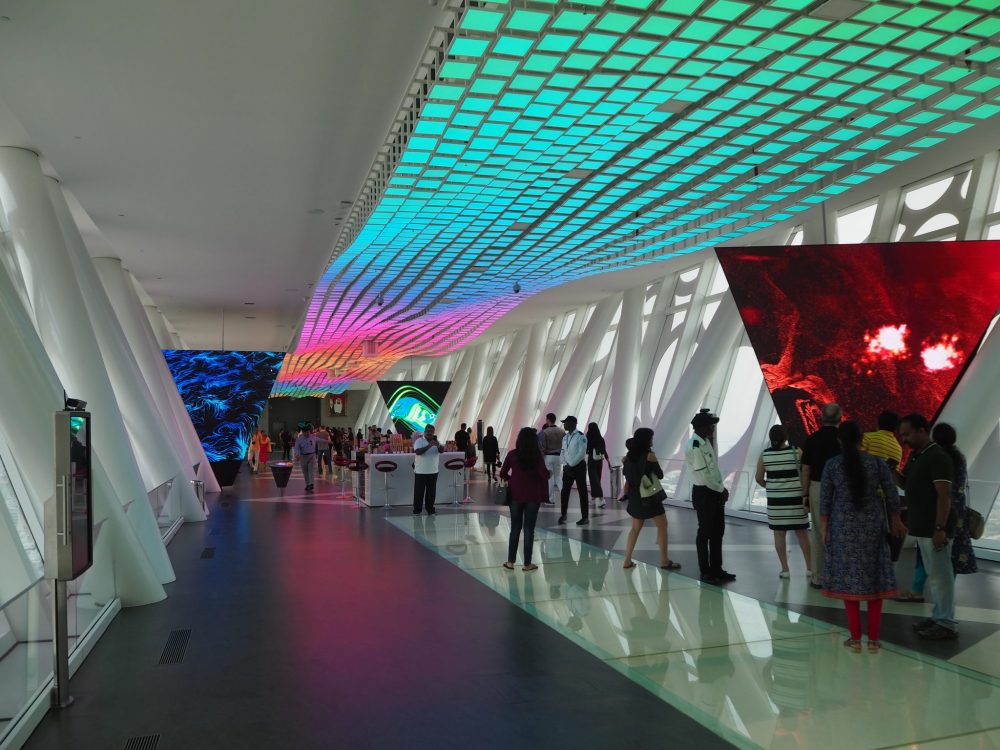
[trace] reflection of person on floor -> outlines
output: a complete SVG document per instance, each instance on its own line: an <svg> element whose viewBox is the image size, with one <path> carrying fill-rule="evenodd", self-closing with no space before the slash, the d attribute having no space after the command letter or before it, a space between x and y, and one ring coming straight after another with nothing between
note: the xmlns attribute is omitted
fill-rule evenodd
<svg viewBox="0 0 1000 750"><path fill-rule="evenodd" d="M544 578L549 585L549 591L551 598L556 599L562 598L563 588L567 581L567 563L572 564L574 560L569 539L565 536L559 535L545 538L541 546Z"/></svg>
<svg viewBox="0 0 1000 750"><path fill-rule="evenodd" d="M694 673L701 688L696 691L696 705L714 717L718 717L726 702L729 691L729 680L735 673L735 667L730 652L731 639L726 611L726 599L729 595L717 589L706 587L699 587L699 598L698 624L700 633L705 636L712 634L722 645L717 648L702 648L695 657Z"/></svg>

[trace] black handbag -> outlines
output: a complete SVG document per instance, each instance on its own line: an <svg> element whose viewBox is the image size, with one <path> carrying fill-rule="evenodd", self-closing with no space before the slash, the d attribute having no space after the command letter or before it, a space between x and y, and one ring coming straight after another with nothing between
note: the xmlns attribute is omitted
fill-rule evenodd
<svg viewBox="0 0 1000 750"><path fill-rule="evenodd" d="M513 500L512 494L512 490L510 484L508 483L505 488L504 494L502 499L501 504L505 506L510 506Z"/></svg>

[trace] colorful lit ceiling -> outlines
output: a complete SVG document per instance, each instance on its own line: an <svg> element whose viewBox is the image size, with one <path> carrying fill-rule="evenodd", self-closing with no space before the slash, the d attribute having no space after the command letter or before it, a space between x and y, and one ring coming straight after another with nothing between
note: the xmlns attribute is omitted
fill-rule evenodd
<svg viewBox="0 0 1000 750"><path fill-rule="evenodd" d="M430 44L398 117L309 304L297 345L284 362L274 395L303 395L342 390L352 379L375 380L402 356L446 354L469 342L526 297L582 277L649 263L718 244L787 219L1000 113L1000 0L879 1L823 0L604 0L480 2L454 0L455 25ZM378 353L364 357L364 342L374 342Z"/></svg>

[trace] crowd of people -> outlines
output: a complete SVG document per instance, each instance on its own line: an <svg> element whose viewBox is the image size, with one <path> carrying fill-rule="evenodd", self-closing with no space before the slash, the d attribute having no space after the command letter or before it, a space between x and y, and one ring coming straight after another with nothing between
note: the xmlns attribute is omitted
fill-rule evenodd
<svg viewBox="0 0 1000 750"><path fill-rule="evenodd" d="M766 491L768 524L772 531L781 580L791 576L786 533L795 532L810 586L845 604L850 636L844 644L853 651L862 651L861 603L866 602L868 650L879 651L882 601L924 602L926 583L930 583L931 616L913 626L920 638L942 640L958 638L954 599L954 577L976 571L966 494L967 467L952 426L942 422L932 427L921 414L881 413L875 430L865 433L856 421L844 421L841 408L833 402L822 407L819 428L807 437L800 449L790 445L785 427L774 425L757 463L755 479ZM514 569L519 547L526 572L537 569L531 558L539 507L559 501L558 525L567 523L571 491L576 485L580 510L577 526L588 526L590 503L605 508L602 484L603 466L611 463L606 443L596 422L580 432L577 417L548 414L539 430L526 425L517 432L515 447L502 458L494 428L489 426L477 445L471 428L463 423L453 437L456 448L472 459L481 451L487 482L505 481L505 504L510 506L511 526L505 569ZM722 566L728 490L724 485L714 440L719 418L704 408L691 419L693 435L685 444L685 458L692 485L691 498L697 518L696 547L700 581L721 586L737 578ZM682 567L668 555L668 527L664 507L663 470L653 449L653 430L641 427L626 441L622 467L624 482L620 499L631 519L622 567L634 569L633 551L646 520L654 521L661 568L674 571ZM370 427L367 442L362 432L300 424L296 438L283 429L277 438L287 460L292 449L302 466L307 491L313 491L314 461L320 471L331 471L331 454L351 458L351 451L387 444L389 433ZM414 515L435 513L436 483L443 446L431 424L414 436ZM898 590L896 565L907 534L918 548L913 579L909 591ZM267 466L272 441L258 430L249 447L254 471ZM901 471L904 444L910 451Z"/></svg>

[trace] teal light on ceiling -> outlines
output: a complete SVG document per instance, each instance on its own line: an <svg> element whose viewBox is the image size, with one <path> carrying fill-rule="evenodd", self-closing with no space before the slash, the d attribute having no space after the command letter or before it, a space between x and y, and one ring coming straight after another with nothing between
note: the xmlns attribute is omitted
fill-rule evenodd
<svg viewBox="0 0 1000 750"><path fill-rule="evenodd" d="M849 19L810 16L808 0L778 0L763 4L727 0L519 0L460 5L455 33L441 46L442 60L404 107L419 107L414 119L404 114L350 221L334 260L316 287L295 351L287 357L275 393L297 395L341 389L350 379L375 379L402 356L446 354L468 342L530 294L589 275L640 265L722 243L783 221L1000 113L999 0L884 1L863 3ZM363 340L379 342L379 356L361 359ZM329 367L343 373L331 382ZM510 291L516 279L523 293Z"/></svg>

